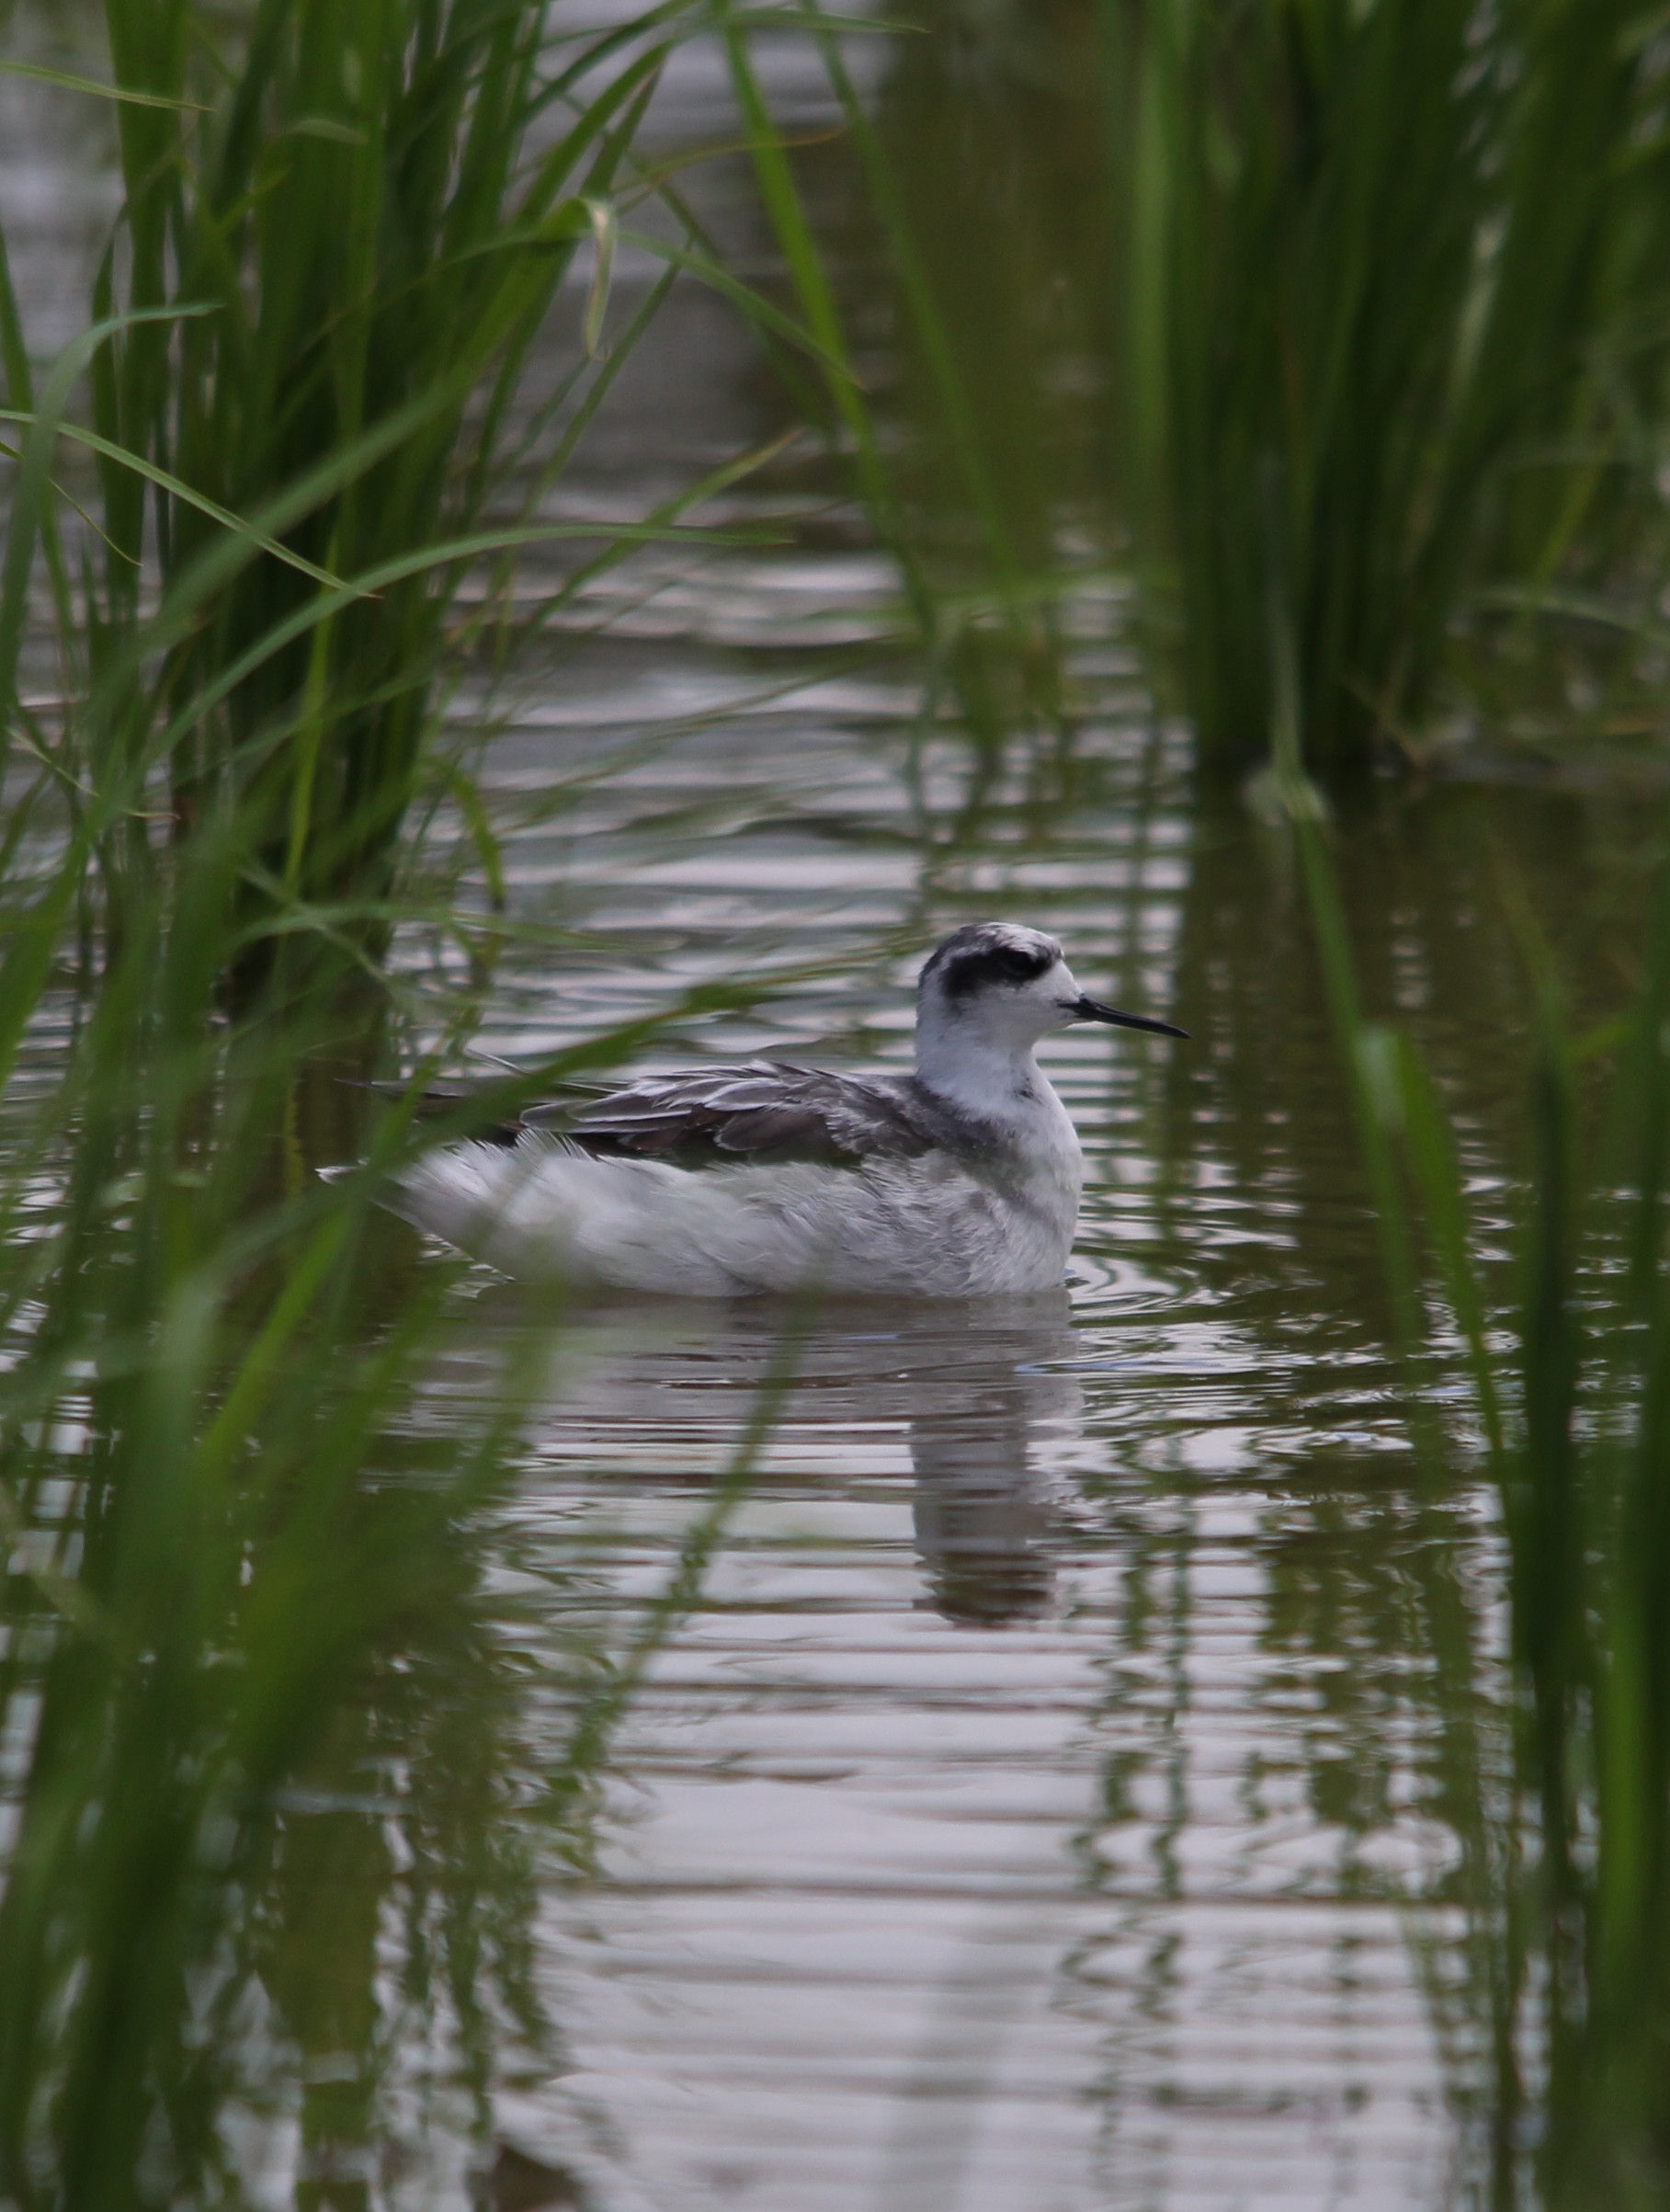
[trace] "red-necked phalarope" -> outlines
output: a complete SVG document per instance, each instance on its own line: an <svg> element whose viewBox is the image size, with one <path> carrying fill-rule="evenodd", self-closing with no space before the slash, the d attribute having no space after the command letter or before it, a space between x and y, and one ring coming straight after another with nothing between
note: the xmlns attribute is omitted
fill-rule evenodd
<svg viewBox="0 0 1670 2212"><path fill-rule="evenodd" d="M1033 1055L1039 1038L1076 1022L1100 1022L1183 1038L1174 1025L1103 1005L1082 993L1055 939L1030 928L984 921L959 929L933 952L918 979L915 1073L852 1075L764 1060L645 1077L601 1098L535 1108L494 1142L473 1141L440 1148L405 1173L385 1202L409 1220L513 1276L701 1297L791 1292L812 1283L837 1294L949 1297L1043 1290L1061 1284L1076 1225L1084 1163L1074 1123Z"/></svg>

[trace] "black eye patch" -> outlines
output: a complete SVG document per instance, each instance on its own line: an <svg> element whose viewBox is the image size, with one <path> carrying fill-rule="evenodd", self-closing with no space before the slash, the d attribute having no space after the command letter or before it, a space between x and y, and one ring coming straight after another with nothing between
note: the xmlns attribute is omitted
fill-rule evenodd
<svg viewBox="0 0 1670 2212"><path fill-rule="evenodd" d="M948 996L956 999L985 986L1000 984L1022 985L1041 975L1051 964L1051 954L1032 952L1011 945L986 946L961 955L947 965L943 986Z"/></svg>

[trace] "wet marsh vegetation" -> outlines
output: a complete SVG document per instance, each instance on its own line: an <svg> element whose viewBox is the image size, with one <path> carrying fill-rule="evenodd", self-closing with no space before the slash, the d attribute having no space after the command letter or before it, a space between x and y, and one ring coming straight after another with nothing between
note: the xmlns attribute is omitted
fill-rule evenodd
<svg viewBox="0 0 1670 2212"><path fill-rule="evenodd" d="M8 417L0 1160L0 2206L773 2207L773 2212L1336 2205L1579 2208L1662 2203L1670 2159L1670 1646L1664 1630L1668 899L1664 887L1663 37L1634 10L1335 4L921 6L893 33L804 10L332 0L33 9L6 16L0 315ZM1187 1048L1063 1037L1050 1058L1091 1167L1074 1275L1061 1295L930 1307L539 1301L424 1244L374 1203L424 1130L357 1079L476 1065L516 1103L564 1074L715 1055L900 1061L921 950L983 911L1057 929L1085 981L1191 1030Z"/></svg>

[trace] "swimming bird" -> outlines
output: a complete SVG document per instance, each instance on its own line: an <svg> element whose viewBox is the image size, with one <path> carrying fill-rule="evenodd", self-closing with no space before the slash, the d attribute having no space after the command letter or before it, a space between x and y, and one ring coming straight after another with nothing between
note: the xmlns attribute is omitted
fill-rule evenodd
<svg viewBox="0 0 1670 2212"><path fill-rule="evenodd" d="M1174 1024L1103 1005L1080 990L1056 939L1032 928L987 920L956 929L930 955L918 977L915 1072L849 1074L764 1059L645 1077L597 1099L533 1108L496 1138L439 1147L404 1173L384 1201L407 1219L514 1277L703 1297L791 1292L813 1285L835 1294L949 1297L1047 1290L1062 1283L1077 1219L1084 1160L1074 1123L1034 1056L1040 1039L1073 1023L1096 1022L1183 1038Z"/></svg>

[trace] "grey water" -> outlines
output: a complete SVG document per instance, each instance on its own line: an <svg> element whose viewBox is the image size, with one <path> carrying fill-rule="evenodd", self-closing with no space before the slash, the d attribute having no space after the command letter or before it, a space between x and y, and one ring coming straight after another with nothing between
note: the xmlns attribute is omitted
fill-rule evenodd
<svg viewBox="0 0 1670 2212"><path fill-rule="evenodd" d="M1440 1476L1413 1448L1412 1397L1444 1415L1465 1401L1459 1359L1392 1360L1373 1217L1290 849L1248 805L1195 784L1186 733L1152 704L1096 564L1062 617L1068 704L1057 726L979 744L943 701L925 720L894 571L808 439L703 512L778 530L776 544L636 554L590 585L494 688L468 671L448 706L506 831L504 914L465 876L474 943L413 927L395 949L418 1045L472 993L475 1050L530 1061L710 985L733 987L725 1010L668 1023L654 1055L904 1061L914 966L943 929L998 913L1059 931L1086 987L1188 1027L1188 1045L1075 1032L1047 1049L1089 1157L1082 1237L1061 1296L937 1307L616 1303L564 1317L518 1429L517 1479L467 1534L422 1657L372 1671L329 1760L285 1808L291 1854L327 1903L294 1924L340 1985L305 2015L285 2084L238 2123L252 2204L405 2207L469 2202L476 2097L487 2096L497 2206L585 2202L601 2212L1267 2212L1472 2202L1490 2115L1469 1864L1480 1792L1459 1745L1501 1741L1499 1533L1460 1411ZM1350 922L1370 998L1414 1027L1458 1122L1478 1221L1505 1249L1521 1151L1528 993L1491 876L1510 867L1603 1009L1630 965L1643 823L1627 787L1493 773L1378 786L1338 824ZM631 515L793 421L752 340L720 302L682 281L554 498L553 512ZM453 1996L416 2005L392 1960L416 1858L413 1682L430 1704L427 1818L464 1836L521 2000L466 2034ZM583 1853L534 1817L573 1651L585 1636L629 1644L700 1521L716 1532L698 1604L658 1649L616 1736ZM13 87L6 211L32 336L45 350L74 328L74 275L111 203L105 141L35 131ZM444 1442L528 1317L523 1298L483 1270L460 1283L413 1434ZM1077 405L1063 405L1044 472L1051 530L1074 546L1103 527L1073 469ZM665 95L668 139L721 136L727 111L716 57L698 51ZM739 257L770 264L743 169L731 160L699 184ZM799 120L829 122L809 59L783 43L776 85ZM875 246L848 210L855 314L877 284ZM734 1500L715 1512L766 1393L772 1415ZM565 570L528 563L518 589L531 610ZM392 1226L392 1265L431 1267L436 1254ZM819 184L837 219L851 184L833 156ZM616 314L651 273L624 257Z"/></svg>

